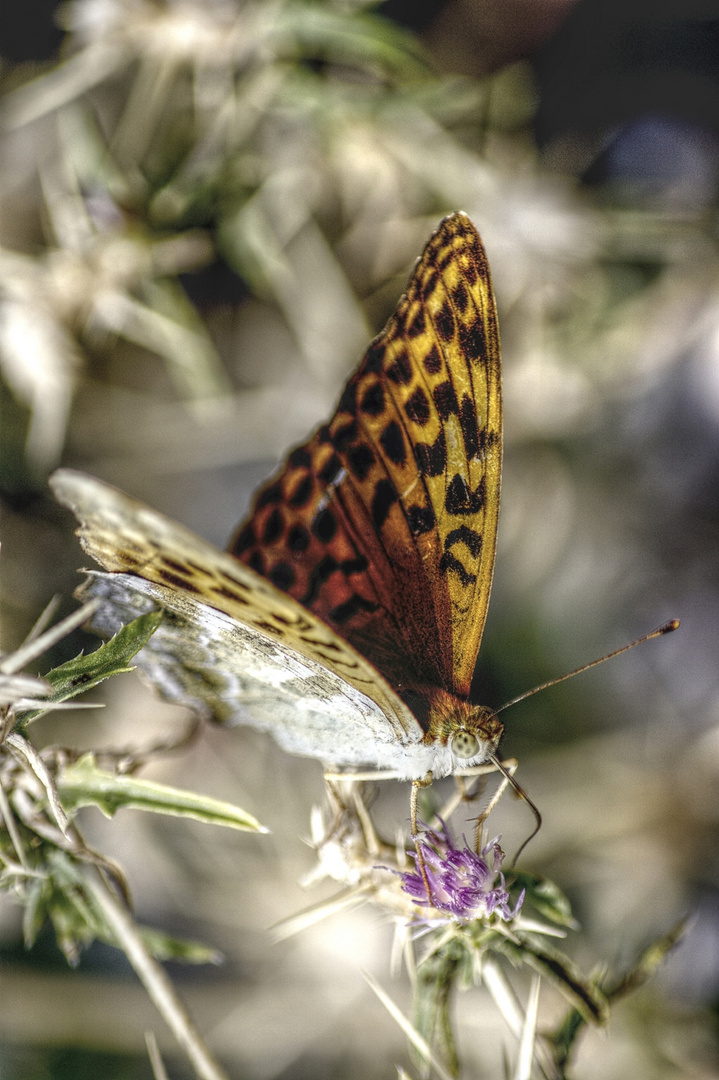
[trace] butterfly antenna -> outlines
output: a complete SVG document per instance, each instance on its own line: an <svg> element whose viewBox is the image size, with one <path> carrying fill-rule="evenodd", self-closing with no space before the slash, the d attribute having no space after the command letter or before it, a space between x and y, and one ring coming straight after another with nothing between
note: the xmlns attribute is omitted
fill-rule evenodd
<svg viewBox="0 0 719 1080"><path fill-rule="evenodd" d="M523 842L515 854L512 860L511 866L514 867L523 851L529 843L538 833L542 825L542 818L539 810L532 800L510 772L496 755L490 752L489 759L492 763L503 775L520 798L526 802L532 811L535 818L536 823L535 827L531 833Z"/></svg>
<svg viewBox="0 0 719 1080"><path fill-rule="evenodd" d="M554 678L535 687L514 698L495 711L497 714L512 706L541 691L558 684L625 652L644 642L674 631L679 628L680 622L677 618L664 624L660 627L617 649L601 657L583 665L561 676Z"/></svg>
<svg viewBox="0 0 719 1080"><path fill-rule="evenodd" d="M622 647L577 668L566 674L543 683L505 703L502 707L496 710L497 714L540 691L551 687L625 652L646 641L674 631L680 627L679 619L674 619ZM514 866L525 848L540 830L542 823L541 814L529 796L505 767L496 755L490 754L490 760L503 775L518 795L526 802L533 812L536 823L534 830L523 842L512 860L512 866Z"/></svg>

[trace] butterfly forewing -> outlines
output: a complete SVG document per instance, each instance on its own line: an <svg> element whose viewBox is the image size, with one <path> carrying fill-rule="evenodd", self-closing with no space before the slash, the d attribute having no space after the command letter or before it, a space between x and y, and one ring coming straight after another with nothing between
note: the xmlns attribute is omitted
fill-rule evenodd
<svg viewBox="0 0 719 1080"><path fill-rule="evenodd" d="M375 339L341 397L335 416L304 445L292 451L284 467L257 495L250 518L238 531L230 551L323 619L370 659L398 690L415 685L442 687L463 698L468 695L487 611L494 563L501 471L501 395L499 341L495 306L486 256L476 230L464 213L445 218L423 251L404 296L383 332Z"/></svg>

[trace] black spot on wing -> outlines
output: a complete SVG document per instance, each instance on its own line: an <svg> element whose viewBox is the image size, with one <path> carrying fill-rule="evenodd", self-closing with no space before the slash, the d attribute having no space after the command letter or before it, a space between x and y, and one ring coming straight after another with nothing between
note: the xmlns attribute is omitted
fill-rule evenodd
<svg viewBox="0 0 719 1080"><path fill-rule="evenodd" d="M446 471L447 455L445 432L441 430L435 441L431 444L421 442L414 444L414 453L418 468L421 474L427 476L440 476Z"/></svg>
<svg viewBox="0 0 719 1080"><path fill-rule="evenodd" d="M357 439L358 427L356 420L352 420L338 428L332 435L331 440L336 450L341 453Z"/></svg>
<svg viewBox="0 0 719 1080"><path fill-rule="evenodd" d="M312 458L310 452L303 446L294 449L290 454L288 459L288 463L292 468L310 467L312 463Z"/></svg>
<svg viewBox="0 0 719 1080"><path fill-rule="evenodd" d="M456 544L461 543L465 545L473 556L477 557L481 551L482 543L482 537L477 531L463 525L450 531L445 539L444 545L446 551Z"/></svg>
<svg viewBox="0 0 719 1080"><path fill-rule="evenodd" d="M281 503L283 499L282 489L280 483L273 483L259 493L256 503L256 508L260 509L273 504Z"/></svg>
<svg viewBox="0 0 719 1080"><path fill-rule="evenodd" d="M448 486L445 498L445 508L449 514L457 516L467 516L479 513L484 506L486 493L484 478L480 482L476 490L472 491L466 481L459 474L455 474Z"/></svg>
<svg viewBox="0 0 719 1080"><path fill-rule="evenodd" d="M236 589L242 589L242 586L236 580L233 576L224 570L219 570L218 575L223 578L225 582L229 582L232 587Z"/></svg>
<svg viewBox="0 0 719 1080"><path fill-rule="evenodd" d="M243 605L250 605L251 601L237 590L230 587L224 584L215 583L210 586L210 591L215 594L224 598Z"/></svg>
<svg viewBox="0 0 719 1080"><path fill-rule="evenodd" d="M300 480L288 499L289 506L300 508L306 505L309 501L312 495L313 487L313 480L312 476L308 474Z"/></svg>
<svg viewBox="0 0 719 1080"><path fill-rule="evenodd" d="M413 505L406 509L406 513L411 533L415 537L433 530L436 525L436 520L434 512L430 505L424 506Z"/></svg>
<svg viewBox="0 0 719 1080"><path fill-rule="evenodd" d="M453 313L449 304L446 301L434 317L434 323L438 334L441 339L446 342L450 341L454 337L455 327L455 322Z"/></svg>
<svg viewBox="0 0 719 1080"><path fill-rule="evenodd" d="M424 333L426 324L425 314L421 306L416 314L406 328L406 334L410 339L414 339L420 336Z"/></svg>
<svg viewBox="0 0 719 1080"><path fill-rule="evenodd" d="M364 414L374 416L380 415L384 411L385 405L384 389L381 382L378 381L370 386L363 395L360 404L360 409Z"/></svg>
<svg viewBox="0 0 719 1080"><path fill-rule="evenodd" d="M160 565L157 569L158 574L166 584L172 585L180 589L193 593L201 593L202 591L195 583L182 576L171 571L171 570Z"/></svg>
<svg viewBox="0 0 719 1080"><path fill-rule="evenodd" d="M337 625L342 625L361 613L373 613L378 609L378 605L370 601L355 592L348 600L338 605L329 611L328 616L329 621Z"/></svg>
<svg viewBox="0 0 719 1080"><path fill-rule="evenodd" d="M387 378L398 385L406 385L410 383L412 378L412 367L410 358L406 352L400 352L388 366L386 372Z"/></svg>
<svg viewBox="0 0 719 1080"><path fill-rule="evenodd" d="M479 270L474 260L470 259L465 262L463 270L465 280L467 281L470 287L473 287L476 283L479 277Z"/></svg>
<svg viewBox="0 0 719 1080"><path fill-rule="evenodd" d="M436 344L433 344L427 353L423 356L423 363L426 371L431 375L439 374L442 368L443 362L440 352Z"/></svg>
<svg viewBox="0 0 719 1080"><path fill-rule="evenodd" d="M269 578L276 587L284 591L290 589L295 582L295 573L292 567L288 563L280 562L271 568Z"/></svg>
<svg viewBox="0 0 719 1080"><path fill-rule="evenodd" d="M460 348L469 361L475 363L483 360L487 356L485 327L482 318L478 316L471 325L460 324L459 331Z"/></svg>
<svg viewBox="0 0 719 1080"><path fill-rule="evenodd" d="M163 556L162 561L162 566L176 572L181 575L187 575L189 571L187 564L173 559L167 556Z"/></svg>
<svg viewBox="0 0 719 1080"><path fill-rule="evenodd" d="M265 566L262 554L258 551L254 551L251 556L249 562L249 566L257 573L265 577Z"/></svg>
<svg viewBox="0 0 719 1080"><path fill-rule="evenodd" d="M479 453L479 433L477 427L477 420L475 404L469 394L463 396L459 413L460 425L462 432L466 455L469 461L475 459Z"/></svg>
<svg viewBox="0 0 719 1080"><path fill-rule="evenodd" d="M392 420L385 428L382 433L379 440L382 447L388 458L395 464L403 464L406 460L406 446L402 430L400 426L396 421Z"/></svg>
<svg viewBox="0 0 719 1080"><path fill-rule="evenodd" d="M323 508L317 515L312 524L312 531L316 538L325 544L329 543L335 537L337 530L337 522L334 513L328 508Z"/></svg>
<svg viewBox="0 0 719 1080"><path fill-rule="evenodd" d="M467 307L469 300L469 295L465 285L461 280L459 282L452 292L452 300L455 306L460 312L464 313Z"/></svg>
<svg viewBox="0 0 719 1080"><path fill-rule="evenodd" d="M347 462L349 470L356 479L363 481L366 479L374 463L375 458L373 452L369 446L361 443L350 448L347 453Z"/></svg>
<svg viewBox="0 0 719 1080"><path fill-rule="evenodd" d="M461 582L465 587L476 582L476 575L467 571L463 565L451 552L445 551L440 561L440 570L446 573L453 572L457 574Z"/></svg>
<svg viewBox="0 0 719 1080"><path fill-rule="evenodd" d="M345 387L338 403L337 412L346 412L354 415L356 408L357 378L352 378Z"/></svg>
<svg viewBox="0 0 719 1080"><path fill-rule="evenodd" d="M446 421L451 414L457 414L459 411L455 390L451 382L448 380L434 387L433 394L433 399L441 420Z"/></svg>
<svg viewBox="0 0 719 1080"><path fill-rule="evenodd" d="M489 431L485 428L479 432L479 451L480 455L484 455L495 447L499 441L499 437L497 431Z"/></svg>
<svg viewBox="0 0 719 1080"><path fill-rule="evenodd" d="M371 509L372 521L377 532L379 532L386 520L393 504L397 502L398 496L394 486L388 478L383 478L377 482L373 495Z"/></svg>
<svg viewBox="0 0 719 1080"><path fill-rule="evenodd" d="M208 576L207 568L189 559L188 559L186 563L187 567L203 575Z"/></svg>
<svg viewBox="0 0 719 1080"><path fill-rule="evenodd" d="M284 525L282 513L280 509L275 507L268 516L264 526L262 538L264 544L270 544L275 542L282 534L284 530Z"/></svg>
<svg viewBox="0 0 719 1080"><path fill-rule="evenodd" d="M441 272L447 270L455 261L455 251L451 249L445 252L438 260L438 266Z"/></svg>
<svg viewBox="0 0 719 1080"><path fill-rule="evenodd" d="M435 268L431 268L427 274L425 279L422 284L421 289L422 296L426 304L437 288L439 283L439 273Z"/></svg>
<svg viewBox="0 0 719 1080"><path fill-rule="evenodd" d="M380 339L372 342L369 347L361 365L358 374L373 373L380 373L382 370L383 361L385 353L385 348Z"/></svg>
<svg viewBox="0 0 719 1080"><path fill-rule="evenodd" d="M309 548L310 540L310 536L308 531L303 525L293 525L288 534L287 542L289 549L295 554L301 554Z"/></svg>
<svg viewBox="0 0 719 1080"><path fill-rule="evenodd" d="M420 426L424 426L428 423L430 416L430 406L426 393L422 387L418 387L406 401L404 407L408 419Z"/></svg>
<svg viewBox="0 0 719 1080"><path fill-rule="evenodd" d="M337 454L332 454L321 470L319 475L324 484L331 485L336 479L342 469L342 464Z"/></svg>

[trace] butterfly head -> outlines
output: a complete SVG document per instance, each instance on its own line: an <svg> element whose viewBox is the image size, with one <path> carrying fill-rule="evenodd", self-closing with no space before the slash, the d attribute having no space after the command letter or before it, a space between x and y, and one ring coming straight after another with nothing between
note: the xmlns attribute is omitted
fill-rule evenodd
<svg viewBox="0 0 719 1080"><path fill-rule="evenodd" d="M471 705L464 702L457 702L451 722L451 729L448 739L448 745L459 767L483 763L488 759L488 754L496 752L503 729L503 724L489 707Z"/></svg>
<svg viewBox="0 0 719 1080"><path fill-rule="evenodd" d="M429 713L429 728L424 741L449 751L452 760L453 770L484 763L489 759L489 755L496 752L503 730L503 724L491 708L471 704L444 691L435 691L432 695Z"/></svg>

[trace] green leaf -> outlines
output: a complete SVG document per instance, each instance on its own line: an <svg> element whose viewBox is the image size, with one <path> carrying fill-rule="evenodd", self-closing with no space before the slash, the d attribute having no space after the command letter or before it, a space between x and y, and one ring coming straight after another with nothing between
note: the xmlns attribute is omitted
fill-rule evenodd
<svg viewBox="0 0 719 1080"><path fill-rule="evenodd" d="M39 932L47 921L52 924L58 945L70 965L75 966L80 958L81 951L97 939L116 948L122 948L105 918L85 886L84 870L70 854L49 848L42 866L42 876L30 879L24 891L24 915L23 920L24 938L27 949L33 945ZM217 950L196 941L175 938L153 928L138 927L149 952L159 961L174 960L191 964L220 963L223 958Z"/></svg>
<svg viewBox="0 0 719 1080"><path fill-rule="evenodd" d="M617 979L610 985L604 985L602 988L607 999L612 1002L640 987L650 978L669 953L683 937L688 925L688 918L683 918L677 924L642 951L637 960L625 974ZM570 1009L554 1033L545 1035L551 1045L555 1062L563 1077L578 1038L585 1025L585 1017L575 1008Z"/></svg>
<svg viewBox="0 0 719 1080"><path fill-rule="evenodd" d="M688 917L684 917L666 933L662 935L641 952L634 965L619 979L613 985L603 987L605 993L610 1000L614 1000L629 993L643 985L653 975L669 953L680 941L686 932L689 921Z"/></svg>
<svg viewBox="0 0 719 1080"><path fill-rule="evenodd" d="M48 702L57 703L73 698L115 675L131 671L135 668L129 662L145 645L162 620L163 614L158 611L145 614L120 629L116 635L88 655L82 654L47 673L45 677L53 688L53 692L48 698ZM44 709L35 709L22 714L21 720L23 726L43 713Z"/></svg>
<svg viewBox="0 0 719 1080"><path fill-rule="evenodd" d="M97 938L105 939L111 932L85 890L81 870L71 855L52 847L47 847L41 865L37 868L43 875L31 881L26 889L23 928L26 947L31 947L44 923L48 920L52 923L58 945L70 966L78 964L81 949Z"/></svg>
<svg viewBox="0 0 719 1080"><path fill-rule="evenodd" d="M201 964L210 963L216 965L222 963L224 958L219 951L202 943L186 939L175 938L153 928L140 927L140 932L147 947L154 958L159 961L172 960L192 964ZM108 942L119 947L116 941L112 940Z"/></svg>
<svg viewBox="0 0 719 1080"><path fill-rule="evenodd" d="M331 63L352 65L361 69L378 70L401 81L431 77L430 57L420 44L416 36L379 15L365 13L348 15L324 5L290 4L284 8L280 25L289 51L293 38L297 56L309 59L322 59Z"/></svg>
<svg viewBox="0 0 719 1080"><path fill-rule="evenodd" d="M515 944L506 939L495 948L516 961L526 964L553 983L581 1015L585 1021L598 1025L606 1024L609 1018L609 1009L606 996L593 981L585 977L566 955L546 945L538 946L528 939L522 940L520 944Z"/></svg>
<svg viewBox="0 0 719 1080"><path fill-rule="evenodd" d="M568 899L555 883L545 878L525 872L516 872L511 883L513 892L526 889L525 903L529 904L540 914L557 925L577 930L577 924L573 917Z"/></svg>
<svg viewBox="0 0 719 1080"><path fill-rule="evenodd" d="M31 878L21 893L23 904L23 917L22 921L24 942L27 949L31 948L40 932L47 916L44 894L44 882L42 878Z"/></svg>
<svg viewBox="0 0 719 1080"><path fill-rule="evenodd" d="M586 1026L584 1018L577 1009L570 1009L555 1033L544 1035L551 1046L554 1061L561 1077L565 1077L567 1067L579 1036Z"/></svg>
<svg viewBox="0 0 719 1080"><path fill-rule="evenodd" d="M459 1076L459 1062L452 1029L451 1008L455 988L462 961L462 951L457 942L450 941L448 945L424 958L417 968L413 1004L413 1019L415 1028L426 1040L451 1076ZM427 1062L418 1055L418 1065L426 1069Z"/></svg>
<svg viewBox="0 0 719 1080"><path fill-rule="evenodd" d="M170 277L162 280L144 281L141 287L146 304L135 303L136 321L134 338L164 359L181 395L193 401L205 398L217 398L230 393L231 386L225 370L205 326L179 284ZM208 262L211 257L211 248L208 252Z"/></svg>
<svg viewBox="0 0 719 1080"><path fill-rule="evenodd" d="M194 819L205 823L225 826L241 830L260 832L268 831L253 816L232 804L203 795L178 789L129 775L120 775L97 768L93 754L86 754L75 762L62 769L57 778L57 789L65 809L71 811L82 806L94 805L110 818L119 808L126 807Z"/></svg>

